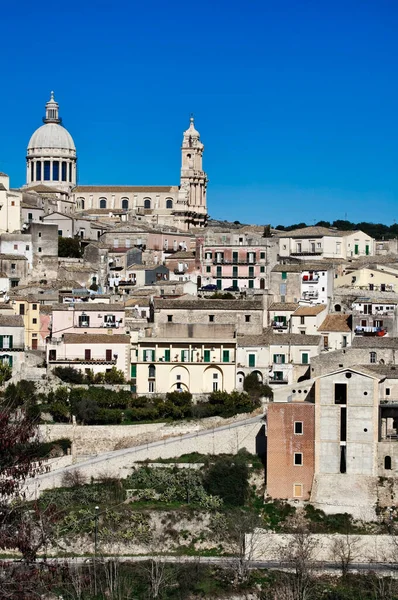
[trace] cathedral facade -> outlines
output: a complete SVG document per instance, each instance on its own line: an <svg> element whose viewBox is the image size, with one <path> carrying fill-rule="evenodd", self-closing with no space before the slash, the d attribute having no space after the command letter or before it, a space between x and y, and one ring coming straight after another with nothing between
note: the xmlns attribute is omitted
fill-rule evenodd
<svg viewBox="0 0 398 600"><path fill-rule="evenodd" d="M33 133L29 142L27 152L27 176L25 188L41 189L48 188L67 194L69 199L73 202L74 211L80 215L96 215L125 214L127 219L136 217L153 226L160 225L174 226L182 230L187 230L193 227L205 227L207 220L207 176L202 166L204 146L200 140L200 134L195 128L193 116L191 117L189 128L184 132L181 151L182 161L179 185L159 186L77 185L77 157L76 148L72 137L62 124L59 114L59 106L52 91L50 99L46 105L46 114L43 120L44 124Z"/></svg>

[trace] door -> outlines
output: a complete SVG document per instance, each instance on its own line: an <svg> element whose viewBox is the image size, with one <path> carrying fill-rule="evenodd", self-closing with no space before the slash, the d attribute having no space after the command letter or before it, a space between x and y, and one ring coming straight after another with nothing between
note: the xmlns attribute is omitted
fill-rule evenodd
<svg viewBox="0 0 398 600"><path fill-rule="evenodd" d="M38 340L36 339L32 339L32 350L37 350L38 346Z"/></svg>
<svg viewBox="0 0 398 600"><path fill-rule="evenodd" d="M112 359L112 350L110 349L106 349L106 361L111 361Z"/></svg>
<svg viewBox="0 0 398 600"><path fill-rule="evenodd" d="M249 354L249 367L255 367L255 354Z"/></svg>
<svg viewBox="0 0 398 600"><path fill-rule="evenodd" d="M85 349L85 360L91 360L91 349Z"/></svg>

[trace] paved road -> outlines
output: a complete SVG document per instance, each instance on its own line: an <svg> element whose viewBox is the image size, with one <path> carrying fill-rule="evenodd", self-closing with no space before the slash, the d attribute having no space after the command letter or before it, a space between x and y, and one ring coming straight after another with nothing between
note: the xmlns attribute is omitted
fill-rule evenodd
<svg viewBox="0 0 398 600"><path fill-rule="evenodd" d="M91 465L100 463L108 460L114 458L130 455L143 450L159 447L163 447L168 444L206 436L211 436L223 431L253 424L260 424L264 415L257 415L257 416L217 427L193 432L172 437L127 448L103 453L72 465L53 470L38 476L29 482L35 482L53 478L55 476L78 468L80 469Z"/></svg>
<svg viewBox="0 0 398 600"><path fill-rule="evenodd" d="M235 557L179 556L155 556L151 555L143 556L107 556L103 557L98 554L97 561L110 561L116 559L122 562L143 562L154 558L163 562L170 563L194 563L218 565L227 568L232 566L237 563L239 559ZM372 562L370 563L351 563L349 570L365 572L372 571L383 571L388 573L395 572L398 574L398 565L385 562ZM248 568L253 569L290 570L294 570L291 564L285 561L275 561L256 560L247 562ZM93 561L95 557L88 556L57 558L38 558L36 562L61 563L69 563L77 566L86 564ZM341 571L341 564L337 562L313 562L313 569L319 571ZM12 559L2 559L6 562L20 562L19 559Z"/></svg>

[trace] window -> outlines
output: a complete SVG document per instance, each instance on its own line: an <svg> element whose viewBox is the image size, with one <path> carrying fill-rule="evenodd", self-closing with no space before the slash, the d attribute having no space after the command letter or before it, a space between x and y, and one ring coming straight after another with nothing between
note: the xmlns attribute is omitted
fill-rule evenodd
<svg viewBox="0 0 398 600"><path fill-rule="evenodd" d="M164 358L165 362L170 362L170 349L165 349L165 351Z"/></svg>
<svg viewBox="0 0 398 600"><path fill-rule="evenodd" d="M255 367L256 359L256 355L254 354L250 354L249 353L248 358L249 367Z"/></svg>
<svg viewBox="0 0 398 600"><path fill-rule="evenodd" d="M342 347L345 348L347 347L347 336L343 335L342 338Z"/></svg>
<svg viewBox="0 0 398 600"><path fill-rule="evenodd" d="M85 349L84 353L85 355L85 360L91 360L91 349Z"/></svg>
<svg viewBox="0 0 398 600"><path fill-rule="evenodd" d="M248 277L250 278L254 277L254 268L253 266L249 266L248 273Z"/></svg>
<svg viewBox="0 0 398 600"><path fill-rule="evenodd" d="M54 161L53 164L53 181L58 181L59 179L59 161Z"/></svg>
<svg viewBox="0 0 398 600"><path fill-rule="evenodd" d="M303 464L303 454L299 452L295 452L294 455L294 465L297 466L302 466Z"/></svg>
<svg viewBox="0 0 398 600"><path fill-rule="evenodd" d="M148 391L149 393L153 393L155 390L155 382L153 380L149 380L148 383Z"/></svg>
<svg viewBox="0 0 398 600"><path fill-rule="evenodd" d="M276 364L285 364L285 355L283 354L274 354L273 357L273 363Z"/></svg>
<svg viewBox="0 0 398 600"><path fill-rule="evenodd" d="M282 280L286 280L287 278L287 272L283 272L281 273L282 279Z"/></svg>
<svg viewBox="0 0 398 600"><path fill-rule="evenodd" d="M107 200L105 198L101 198L99 202L99 208L102 209L106 209L107 205Z"/></svg>
<svg viewBox="0 0 398 600"><path fill-rule="evenodd" d="M375 364L377 360L377 356L376 352L372 351L370 353L370 362L371 364Z"/></svg>
<svg viewBox="0 0 398 600"><path fill-rule="evenodd" d="M393 469L392 468L392 463L391 456L386 455L384 459L384 469L389 470Z"/></svg>
<svg viewBox="0 0 398 600"><path fill-rule="evenodd" d="M302 364L309 364L309 354L307 353L302 353Z"/></svg>
<svg viewBox="0 0 398 600"><path fill-rule="evenodd" d="M251 321L251 315L245 315L245 322L247 323Z"/></svg>
<svg viewBox="0 0 398 600"><path fill-rule="evenodd" d="M300 325L304 325L305 323L305 316L300 316Z"/></svg>
<svg viewBox="0 0 398 600"><path fill-rule="evenodd" d="M183 349L185 350L181 350L181 362L188 362L189 360L189 350Z"/></svg>
<svg viewBox="0 0 398 600"><path fill-rule="evenodd" d="M386 391L385 389L386 396L389 396L390 394L390 390L391 392L390 388L386 388Z"/></svg>
<svg viewBox="0 0 398 600"><path fill-rule="evenodd" d="M50 172L50 161L44 161L44 179L45 181L49 181L51 179Z"/></svg>
<svg viewBox="0 0 398 600"><path fill-rule="evenodd" d="M173 318L173 315L167 315L167 322L172 322Z"/></svg>
<svg viewBox="0 0 398 600"><path fill-rule="evenodd" d="M265 273L265 267L263 266L260 267L260 272L263 273Z"/></svg>
<svg viewBox="0 0 398 600"><path fill-rule="evenodd" d="M145 199L144 200L144 209L150 209L151 207L151 199L147 198Z"/></svg>
<svg viewBox="0 0 398 600"><path fill-rule="evenodd" d="M28 245L27 244L25 248L27 252L28 251L30 250L30 246Z"/></svg>
<svg viewBox="0 0 398 600"><path fill-rule="evenodd" d="M293 496L298 498L303 496L303 485L299 483L300 484L294 484L293 489Z"/></svg>
<svg viewBox="0 0 398 600"><path fill-rule="evenodd" d="M168 198L167 200L166 198L166 209L172 209L173 207L173 203L172 199Z"/></svg>
<svg viewBox="0 0 398 600"><path fill-rule="evenodd" d="M253 279L249 279L248 283L248 287L249 289L253 289L254 287L254 281ZM250 278L250 273L249 276Z"/></svg>
<svg viewBox="0 0 398 600"><path fill-rule="evenodd" d="M302 435L303 433L303 422L297 421L298 422L294 422L294 434L297 435Z"/></svg>
<svg viewBox="0 0 398 600"><path fill-rule="evenodd" d="M25 315L25 308L24 304L20 304L19 307L19 315Z"/></svg>
<svg viewBox="0 0 398 600"><path fill-rule="evenodd" d="M14 244L13 248L15 249L13 250L18 250L18 244Z"/></svg>
<svg viewBox="0 0 398 600"><path fill-rule="evenodd" d="M105 360L109 362L110 361L112 360L112 350L110 349L106 349L105 354Z"/></svg>
<svg viewBox="0 0 398 600"><path fill-rule="evenodd" d="M204 350L204 362L210 362L210 350Z"/></svg>
<svg viewBox="0 0 398 600"><path fill-rule="evenodd" d="M11 263L11 270L13 270L13 272L16 268L16 263Z"/></svg>
<svg viewBox="0 0 398 600"><path fill-rule="evenodd" d="M214 322L215 316L213 315L209 315L209 322Z"/></svg>
<svg viewBox="0 0 398 600"><path fill-rule="evenodd" d="M143 355L144 362L155 361L155 350L151 349L146 349L148 350L144 350Z"/></svg>
<svg viewBox="0 0 398 600"><path fill-rule="evenodd" d="M33 303L32 306L32 310L37 310L37 304Z"/></svg>
<svg viewBox="0 0 398 600"><path fill-rule="evenodd" d="M206 266L206 273L211 273L211 266Z"/></svg>
<svg viewBox="0 0 398 600"><path fill-rule="evenodd" d="M123 210L128 210L129 206L129 200L127 198L123 198L121 204L122 211Z"/></svg>
<svg viewBox="0 0 398 600"><path fill-rule="evenodd" d="M6 335L2 335L4 336L0 336L0 347L3 349L11 349L12 347L12 336Z"/></svg>
<svg viewBox="0 0 398 600"><path fill-rule="evenodd" d="M67 181L67 164L66 162L62 162L61 168L62 176L62 181Z"/></svg>
<svg viewBox="0 0 398 600"><path fill-rule="evenodd" d="M137 365L135 364L131 364L131 378L134 379L136 378L137 374Z"/></svg>
<svg viewBox="0 0 398 600"><path fill-rule="evenodd" d="M40 247L38 247L38 252L41 253L42 252L42 248Z"/></svg>
<svg viewBox="0 0 398 600"><path fill-rule="evenodd" d="M346 404L347 402L347 384L337 383L335 385L335 401L334 399L335 404Z"/></svg>
<svg viewBox="0 0 398 600"><path fill-rule="evenodd" d="M58 236L62 237L63 233L63 231L62 230L58 230Z"/></svg>
<svg viewBox="0 0 398 600"><path fill-rule="evenodd" d="M260 259L265 259L266 257L266 256L265 252L260 252Z"/></svg>
<svg viewBox="0 0 398 600"><path fill-rule="evenodd" d="M37 162L36 163L36 181L40 181L41 179L41 162L39 161Z"/></svg>
<svg viewBox="0 0 398 600"><path fill-rule="evenodd" d="M79 327L89 327L90 319L90 317L86 315L79 315L78 319Z"/></svg>
<svg viewBox="0 0 398 600"><path fill-rule="evenodd" d="M33 324L37 324L37 318L33 318L32 321Z"/></svg>
<svg viewBox="0 0 398 600"><path fill-rule="evenodd" d="M223 350L223 362L229 362L230 360L230 355L229 350Z"/></svg>
<svg viewBox="0 0 398 600"><path fill-rule="evenodd" d="M156 370L155 365L151 364L148 368L148 378L152 378L151 379L155 378L155 376Z"/></svg>

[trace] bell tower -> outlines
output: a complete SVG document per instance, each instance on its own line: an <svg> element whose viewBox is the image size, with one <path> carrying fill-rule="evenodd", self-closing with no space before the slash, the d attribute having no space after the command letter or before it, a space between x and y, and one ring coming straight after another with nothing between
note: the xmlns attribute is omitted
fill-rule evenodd
<svg viewBox="0 0 398 600"><path fill-rule="evenodd" d="M206 198L207 184L207 176L203 169L202 165L204 146L201 142L199 132L195 129L193 116L191 116L189 128L183 133L182 154L182 162L180 184L176 209L174 212L175 216L179 217L180 227L186 229L193 227L205 227L207 219L207 202Z"/></svg>

